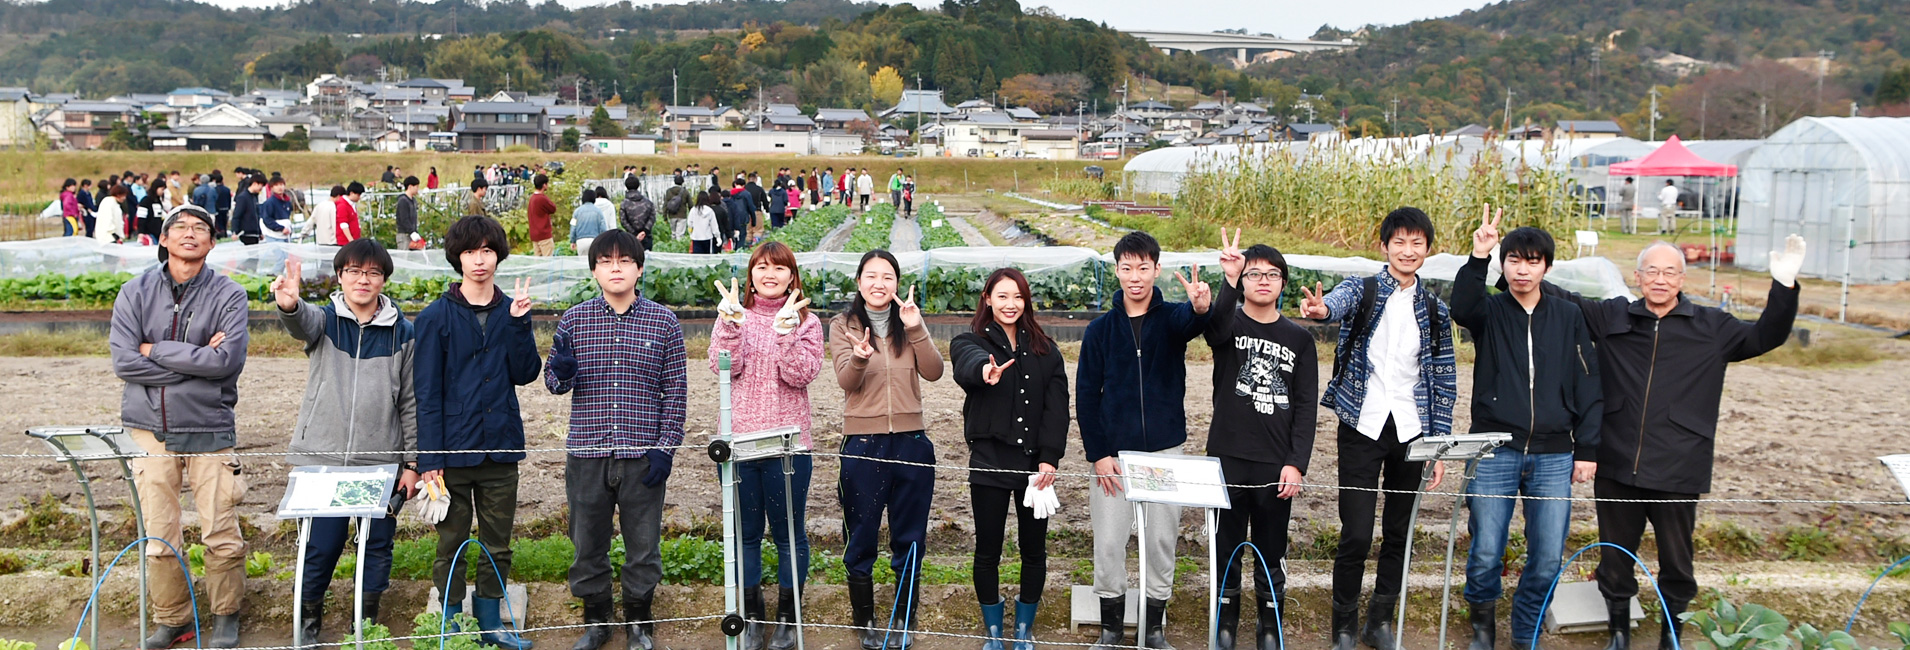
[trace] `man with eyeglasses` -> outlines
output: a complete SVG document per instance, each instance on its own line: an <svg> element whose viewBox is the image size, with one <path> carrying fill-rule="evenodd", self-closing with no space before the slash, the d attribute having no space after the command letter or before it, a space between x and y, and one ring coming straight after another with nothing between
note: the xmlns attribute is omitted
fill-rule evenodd
<svg viewBox="0 0 1910 650"><path fill-rule="evenodd" d="M237 383L245 364L248 341L248 295L239 284L207 267L204 261L214 245L215 219L198 205L174 207L160 229L159 264L125 284L115 301L108 340L114 373L126 383L121 408L122 425L147 455L132 461L147 534L166 541L145 543L155 631L142 644L146 650L164 649L195 636L191 578L184 574L175 553L184 551L180 498L187 483L193 493L202 542L206 545L204 579L213 619L204 646L233 649L239 642L238 612L244 590L246 548L236 511L247 485L235 455Z"/></svg>
<svg viewBox="0 0 1910 650"><path fill-rule="evenodd" d="M1577 302L1596 344L1604 402L1593 494L1603 500L1596 504L1601 540L1635 552L1648 522L1655 533L1660 567L1654 574L1665 601L1659 648L1671 650L1683 613L1699 591L1692 570L1696 499L1710 489L1718 415L1727 364L1759 356L1787 342L1798 306L1797 276L1805 256L1805 240L1792 233L1782 252L1772 251L1768 260L1772 282L1764 312L1756 322L1746 322L1719 308L1697 305L1681 293L1686 270L1684 254L1670 242L1654 242L1639 254L1635 275L1643 300L1620 297L1602 301L1587 299L1546 283L1544 294ZM1629 600L1639 592L1630 555L1605 547L1595 575L1607 603L1611 638L1606 650L1630 650Z"/></svg>

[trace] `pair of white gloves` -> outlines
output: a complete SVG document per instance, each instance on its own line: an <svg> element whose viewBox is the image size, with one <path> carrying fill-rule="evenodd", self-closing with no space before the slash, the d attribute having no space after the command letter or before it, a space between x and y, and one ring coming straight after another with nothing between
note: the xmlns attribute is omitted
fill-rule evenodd
<svg viewBox="0 0 1910 650"><path fill-rule="evenodd" d="M1040 489L1036 485L1040 478L1040 474L1033 474L1028 477L1029 487L1025 490L1021 505L1032 509L1036 519L1047 519L1059 511L1059 503L1056 491L1052 485Z"/></svg>
<svg viewBox="0 0 1910 650"><path fill-rule="evenodd" d="M801 288L792 288L788 294L788 299L775 315L772 327L777 334L786 335L792 332L802 324L802 310L811 303L805 298L801 298ZM747 311L740 303L736 279L732 277L727 288L719 281L713 282L722 298L717 308L719 320L738 326L742 325Z"/></svg>
<svg viewBox="0 0 1910 650"><path fill-rule="evenodd" d="M447 515L450 503L449 494L440 475L435 481L420 480L415 486L418 490L418 494L404 509L410 516L425 524L435 525L443 520Z"/></svg>

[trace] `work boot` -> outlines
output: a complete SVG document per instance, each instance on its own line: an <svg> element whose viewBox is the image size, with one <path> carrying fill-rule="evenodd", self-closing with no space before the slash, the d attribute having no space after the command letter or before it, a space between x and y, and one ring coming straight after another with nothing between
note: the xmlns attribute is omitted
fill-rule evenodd
<svg viewBox="0 0 1910 650"><path fill-rule="evenodd" d="M502 599L473 597L473 613L479 624L481 643L497 647L503 650L532 650L534 643L519 636L510 629L505 627L502 621Z"/></svg>
<svg viewBox="0 0 1910 650"><path fill-rule="evenodd" d="M239 616L237 612L221 615L214 614L213 618L212 627L205 640L207 647L224 649L229 648L237 648L239 644L240 630Z"/></svg>
<svg viewBox="0 0 1910 650"><path fill-rule="evenodd" d="M766 607L763 597L761 584L751 587L745 587L743 591L743 615L745 619L744 629L739 636L739 649L744 650L763 650L766 642L766 630L762 621L766 620Z"/></svg>
<svg viewBox="0 0 1910 650"><path fill-rule="evenodd" d="M1688 603L1672 601L1665 604L1664 618L1665 622L1661 630L1659 650L1670 650L1683 647L1678 644L1680 629L1683 623L1678 617L1686 611Z"/></svg>
<svg viewBox="0 0 1910 650"><path fill-rule="evenodd" d="M886 646L887 650L907 650L913 646L914 639L913 632L920 607L920 583L911 579L908 590L904 591L898 581L897 598L894 605L899 611L893 613L891 625L887 634Z"/></svg>
<svg viewBox="0 0 1910 650"><path fill-rule="evenodd" d="M362 608L363 612L363 617L367 624L376 624L379 618L381 600L383 592L368 592L363 594Z"/></svg>
<svg viewBox="0 0 1910 650"><path fill-rule="evenodd" d="M1012 650L1035 650L1034 639L1032 630L1037 618L1039 603L1031 603L1023 602L1018 598L1016 602L1015 615L1015 642Z"/></svg>
<svg viewBox="0 0 1910 650"><path fill-rule="evenodd" d="M607 643L612 635L612 630L610 626L613 609L613 600L609 594L584 599L583 605L583 623L588 626L583 629L583 634L574 644L571 650L598 650Z"/></svg>
<svg viewBox="0 0 1910 650"><path fill-rule="evenodd" d="M1388 595L1375 594L1370 598L1366 623L1360 635L1361 642L1377 650L1398 650L1394 630L1394 616L1399 598L1398 594Z"/></svg>
<svg viewBox="0 0 1910 650"><path fill-rule="evenodd" d="M1285 588L1274 589L1271 600L1263 591L1257 597L1257 605L1256 650L1282 650L1282 633L1281 618L1286 613Z"/></svg>
<svg viewBox="0 0 1910 650"><path fill-rule="evenodd" d="M1357 632L1359 628L1359 615L1356 603L1349 608L1341 609L1335 606L1332 613L1332 637L1333 641L1332 650L1355 650L1357 645Z"/></svg>
<svg viewBox="0 0 1910 650"><path fill-rule="evenodd" d="M1608 629L1610 633L1610 640L1603 650L1629 650L1631 638L1630 599L1605 599L1608 617Z"/></svg>
<svg viewBox="0 0 1910 650"><path fill-rule="evenodd" d="M652 599L648 597L633 597L626 595L623 608L626 634L626 650L653 650L655 625L652 621Z"/></svg>
<svg viewBox="0 0 1910 650"><path fill-rule="evenodd" d="M1215 646L1217 650L1234 650L1236 637L1240 616L1240 600L1241 594L1239 589L1224 589L1220 596L1215 636Z"/></svg>
<svg viewBox="0 0 1910 650"><path fill-rule="evenodd" d="M858 628L856 633L862 650L882 650L885 644L884 631L875 628L874 613L875 609L872 576L858 576L848 575L847 582L852 613L852 625Z"/></svg>
<svg viewBox="0 0 1910 650"><path fill-rule="evenodd" d="M1164 629L1167 601L1163 599L1146 598L1143 622L1144 628L1140 635L1143 647L1155 650L1176 650L1166 641Z"/></svg>
<svg viewBox="0 0 1910 650"><path fill-rule="evenodd" d="M1486 602L1469 602L1469 619L1472 631L1472 639L1467 650L1493 650L1496 642L1496 600Z"/></svg>
<svg viewBox="0 0 1910 650"><path fill-rule="evenodd" d="M154 623L151 635L142 642L142 649L147 650L164 650L176 644L193 640L196 636L195 628L190 624L177 626Z"/></svg>
<svg viewBox="0 0 1910 650"><path fill-rule="evenodd" d="M983 636L987 637L981 644L982 650L1004 650L1004 645L1002 641L1004 626L1003 622L1006 602L999 600L999 595L996 603L980 605L983 624Z"/></svg>
<svg viewBox="0 0 1910 650"><path fill-rule="evenodd" d="M779 588L778 593L778 609L776 619L778 621L770 637L768 644L768 650L794 650L797 645L796 606L797 596L792 588Z"/></svg>
<svg viewBox="0 0 1910 650"><path fill-rule="evenodd" d="M1117 650L1115 646L1121 646L1123 641L1125 626L1126 596L1109 597L1100 598L1100 619L1101 633L1091 650Z"/></svg>
<svg viewBox="0 0 1910 650"><path fill-rule="evenodd" d="M322 595L320 600L303 601L299 604L301 620L298 638L295 644L301 647L308 647L316 645L319 641L323 608Z"/></svg>

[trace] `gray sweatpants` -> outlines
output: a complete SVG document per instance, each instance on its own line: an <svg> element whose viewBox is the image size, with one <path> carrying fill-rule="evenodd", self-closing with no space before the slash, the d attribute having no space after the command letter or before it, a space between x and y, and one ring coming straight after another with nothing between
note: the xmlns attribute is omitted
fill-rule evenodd
<svg viewBox="0 0 1910 650"><path fill-rule="evenodd" d="M1089 487L1094 552L1094 584L1096 596L1103 598L1117 597L1126 593L1127 579L1126 555L1129 541L1134 535L1135 504L1127 500L1124 494L1107 495L1097 482ZM1175 553L1181 518L1181 506L1152 503L1141 504L1146 523L1146 538L1139 541L1142 552L1147 553L1148 573L1145 577L1145 597L1165 601L1171 594L1175 572ZM1181 447L1152 452L1164 454L1182 454Z"/></svg>
<svg viewBox="0 0 1910 650"><path fill-rule="evenodd" d="M650 466L648 459L582 458L567 454L565 482L570 515L570 535L576 554L567 575L572 596L588 599L610 595L611 566L608 554L611 548L612 533L620 529L625 543L625 556L620 579L625 599L649 599L661 579L660 531L666 484L651 488L641 483ZM614 512L618 526L611 527Z"/></svg>

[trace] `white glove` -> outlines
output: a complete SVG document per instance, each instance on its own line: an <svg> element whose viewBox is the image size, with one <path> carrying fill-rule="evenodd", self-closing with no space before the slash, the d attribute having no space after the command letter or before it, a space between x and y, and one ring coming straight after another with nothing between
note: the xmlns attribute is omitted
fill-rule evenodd
<svg viewBox="0 0 1910 650"><path fill-rule="evenodd" d="M446 517L450 504L449 494L442 484L442 478L435 481L420 480L415 486L419 491L418 498L414 498L406 507L406 511L412 517L427 525L436 525Z"/></svg>
<svg viewBox="0 0 1910 650"><path fill-rule="evenodd" d="M1045 488L1037 488L1036 484L1040 478L1039 474L1029 475L1029 486L1024 492L1022 505L1032 509L1036 519L1047 519L1058 511L1059 505L1056 493L1052 485Z"/></svg>
<svg viewBox="0 0 1910 650"><path fill-rule="evenodd" d="M1796 287L1795 282L1804 260L1806 243L1802 237L1796 234L1792 234L1787 237L1783 252L1773 251L1769 253L1769 263L1770 273L1773 279L1786 287Z"/></svg>
<svg viewBox="0 0 1910 650"><path fill-rule="evenodd" d="M731 279L727 290L720 281L713 282L721 297L718 307L718 317L720 321L726 321L738 326L742 325L746 311L739 301L735 277Z"/></svg>
<svg viewBox="0 0 1910 650"><path fill-rule="evenodd" d="M788 335L802 324L803 320L802 310L810 304L809 300L801 297L801 288L792 288L788 299L776 315L773 324L774 331L780 335Z"/></svg>

